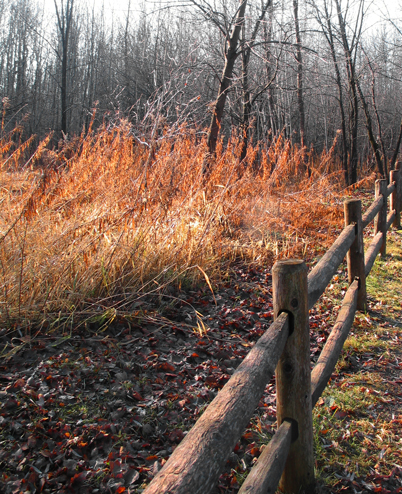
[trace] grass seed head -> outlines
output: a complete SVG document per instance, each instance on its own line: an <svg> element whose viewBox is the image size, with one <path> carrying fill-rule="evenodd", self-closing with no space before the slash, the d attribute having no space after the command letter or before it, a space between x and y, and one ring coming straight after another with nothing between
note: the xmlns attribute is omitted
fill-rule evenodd
<svg viewBox="0 0 402 494"><path fill-rule="evenodd" d="M29 160L25 158L26 143L13 150L11 135L4 136L0 143L2 212L0 216L1 318L6 322L30 325L37 321L65 314L86 315L94 310L94 300L104 301L104 308L126 306L129 302L146 293L157 293L168 283L180 285L184 275L194 284L203 280L202 272L208 273L211 283L218 281L222 271L222 263L230 263L239 257L254 262L270 262L273 257L304 256L315 240L324 247L330 244L342 221L343 213L339 203L342 186L341 173L331 150L318 156L311 151L299 148L280 136L273 138L269 146L249 144L246 161L239 166L241 139L234 135L224 148L223 139L219 141L213 168L207 177L201 174L205 153L205 142L184 126L179 132L165 127L149 146L134 139L131 126L126 120L110 128L105 125L97 130L60 143L59 149L47 150L49 138L44 140Z"/></svg>

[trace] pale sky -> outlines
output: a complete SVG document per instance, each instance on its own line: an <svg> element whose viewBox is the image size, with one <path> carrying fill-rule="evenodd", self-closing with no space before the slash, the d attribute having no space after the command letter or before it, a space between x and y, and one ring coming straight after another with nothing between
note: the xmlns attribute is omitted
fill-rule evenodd
<svg viewBox="0 0 402 494"><path fill-rule="evenodd" d="M374 24L388 15L392 17L396 17L401 18L402 8L402 0L365 0L365 5L370 7L370 13L369 24ZM121 18L123 21L126 15L129 0L75 0L75 4L78 5L82 3L86 3L90 6L94 5L100 9L103 3L105 12L107 18ZM132 16L137 16L143 9L145 4L149 13L156 2L155 0L131 0L130 11ZM50 14L54 14L55 10L54 4L54 0L38 0L38 4L44 2L46 11ZM59 5L62 0L57 0ZM351 0L352 5L355 0Z"/></svg>
<svg viewBox="0 0 402 494"><path fill-rule="evenodd" d="M86 4L91 7L93 5L100 10L104 3L104 10L107 18L111 18L115 16L124 18L127 12L129 0L75 0L75 5ZM143 4L143 0L131 0L130 10L132 14L136 15L142 10L141 8ZM38 0L39 4L43 2L45 6L45 10L50 14L54 14L55 12L54 0ZM62 0L57 0L59 6Z"/></svg>

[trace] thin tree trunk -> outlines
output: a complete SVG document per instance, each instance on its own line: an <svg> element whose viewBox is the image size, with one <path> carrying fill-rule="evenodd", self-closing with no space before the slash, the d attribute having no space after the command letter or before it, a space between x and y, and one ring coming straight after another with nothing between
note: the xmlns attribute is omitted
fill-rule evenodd
<svg viewBox="0 0 402 494"><path fill-rule="evenodd" d="M398 138L393 155L390 162L390 168L393 169L394 169L397 159L402 138L402 121L401 119L400 129Z"/></svg>
<svg viewBox="0 0 402 494"><path fill-rule="evenodd" d="M371 117L367 103L361 89L360 85L357 80L356 86L358 90L360 99L366 119L366 127L370 144L375 157L375 159L378 171L382 178L386 178L384 171L383 161L381 157L380 147L374 135Z"/></svg>
<svg viewBox="0 0 402 494"><path fill-rule="evenodd" d="M380 118L377 107L375 89L375 74L371 62L366 54L368 64L372 75L371 89L372 97L372 101L377 123L378 133L378 138L380 143L382 154L383 170L386 178L388 179L387 159L382 131L381 121Z"/></svg>
<svg viewBox="0 0 402 494"><path fill-rule="evenodd" d="M358 101L354 78L350 80L350 81L350 132L351 136L350 155L350 163L351 181L351 185L357 182L358 147Z"/></svg>
<svg viewBox="0 0 402 494"><path fill-rule="evenodd" d="M62 73L61 96L61 129L64 134L67 134L67 52L67 42L64 41L62 51Z"/></svg>
<svg viewBox="0 0 402 494"><path fill-rule="evenodd" d="M273 59L271 51L269 47L269 43L272 38L272 15L269 16L269 21L263 25L264 31L264 39L266 43L266 49L265 56L266 60L265 67L268 81L272 80L272 67ZM268 101L269 119L269 123L272 135L275 135L278 131L279 125L277 115L275 112L275 106L273 88L268 86Z"/></svg>
<svg viewBox="0 0 402 494"><path fill-rule="evenodd" d="M62 47L62 53L61 60L62 68L61 93L61 131L65 134L67 134L68 127L67 120L67 81L68 59L69 38L71 29L74 0L68 0L65 9L62 1L61 12L59 11L56 0L54 0L54 3L56 11L58 26L60 34Z"/></svg>
<svg viewBox="0 0 402 494"><path fill-rule="evenodd" d="M209 156L211 157L215 154L219 130L220 129L223 113L228 91L231 85L234 66L236 60L239 53L237 51L240 35L242 23L244 22L244 15L247 4L247 0L240 0L240 6L239 6L232 32L227 40L227 49L225 57L225 63L219 88L218 95L214 108L207 138L207 144ZM204 161L203 169L203 173L207 172L210 166L209 160Z"/></svg>
<svg viewBox="0 0 402 494"><path fill-rule="evenodd" d="M350 117L349 121L350 129L350 156L349 160L350 166L350 180L351 184L356 183L357 179L358 149L357 150L358 140L358 91L356 86L357 82L355 71L355 64L352 58L352 51L347 38L345 22L343 16L341 6L339 0L335 0L342 43L346 61L347 75L348 73L349 91ZM354 37L355 40L361 36L355 32ZM361 28L361 21L360 23L360 30Z"/></svg>
<svg viewBox="0 0 402 494"><path fill-rule="evenodd" d="M241 163L246 157L248 144L249 134L249 127L251 108L250 94L248 82L248 67L250 55L250 51L248 47L248 49L243 49L242 54L242 80L243 96L242 113L243 111L242 120L242 137L240 159ZM243 43L245 40L245 23L243 23L242 31L243 33Z"/></svg>
<svg viewBox="0 0 402 494"><path fill-rule="evenodd" d="M337 58L335 48L331 19L328 11L327 4L325 1L325 14L328 33L324 33L329 45L334 66L337 87L338 91L339 107L341 115L342 144L342 162L345 184L350 185L349 181L350 179L348 168L348 147L347 138L346 119L344 106L343 102L344 98L343 94L342 81Z"/></svg>
<svg viewBox="0 0 402 494"><path fill-rule="evenodd" d="M298 10L298 0L293 0L293 9L295 26L296 40L296 51L297 73L297 97L299 120L299 124L300 144L303 149L305 142L305 113L304 109L303 86L303 63L301 45L301 40L299 23Z"/></svg>

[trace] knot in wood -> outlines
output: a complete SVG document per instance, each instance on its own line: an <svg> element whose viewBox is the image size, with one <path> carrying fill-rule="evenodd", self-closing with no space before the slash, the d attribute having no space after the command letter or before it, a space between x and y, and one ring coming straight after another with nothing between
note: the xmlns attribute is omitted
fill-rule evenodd
<svg viewBox="0 0 402 494"><path fill-rule="evenodd" d="M290 375L288 374L292 374L293 370L293 368L292 364L288 362L283 365L283 369L284 373Z"/></svg>

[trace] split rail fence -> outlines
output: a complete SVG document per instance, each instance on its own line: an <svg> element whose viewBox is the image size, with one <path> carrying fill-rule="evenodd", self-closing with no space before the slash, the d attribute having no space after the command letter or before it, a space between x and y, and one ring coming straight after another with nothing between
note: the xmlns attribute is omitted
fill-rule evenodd
<svg viewBox="0 0 402 494"><path fill-rule="evenodd" d="M314 470L312 409L321 395L333 371L353 322L356 310L366 310L366 279L378 254L386 255L386 234L390 227L400 228L402 188L401 166L390 172L390 186L385 179L375 182L375 200L362 216L361 200L347 200L344 205L345 227L328 251L308 274L306 264L300 260L278 261L273 268L273 286L274 322L258 341L229 380L175 450L168 461L146 489L143 494L207 494L214 488L229 456L250 420L268 383L276 371L278 430L265 448L240 489L239 494L251 494L274 493L278 486L286 493L314 492ZM332 330L314 368L310 369L309 312L326 288L346 255L347 259L349 286ZM363 229L374 220L375 235L365 254L363 243ZM387 216L388 199L390 195L390 211Z"/></svg>

